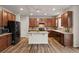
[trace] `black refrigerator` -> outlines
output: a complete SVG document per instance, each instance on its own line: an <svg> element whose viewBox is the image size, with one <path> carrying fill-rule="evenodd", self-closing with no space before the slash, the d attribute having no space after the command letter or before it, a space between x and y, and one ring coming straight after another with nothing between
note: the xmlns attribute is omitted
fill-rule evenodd
<svg viewBox="0 0 79 59"><path fill-rule="evenodd" d="M16 21L8 21L8 28L10 33L12 33L12 43L13 45L17 44L20 40L20 22Z"/></svg>

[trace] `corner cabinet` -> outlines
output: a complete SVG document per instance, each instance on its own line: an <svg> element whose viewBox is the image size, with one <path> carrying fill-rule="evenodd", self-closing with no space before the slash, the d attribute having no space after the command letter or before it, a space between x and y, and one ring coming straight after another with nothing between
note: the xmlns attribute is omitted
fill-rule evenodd
<svg viewBox="0 0 79 59"><path fill-rule="evenodd" d="M72 25L72 14L73 16L72 11L68 11L66 12L62 15L61 16L61 26L66 27L72 27L73 23Z"/></svg>

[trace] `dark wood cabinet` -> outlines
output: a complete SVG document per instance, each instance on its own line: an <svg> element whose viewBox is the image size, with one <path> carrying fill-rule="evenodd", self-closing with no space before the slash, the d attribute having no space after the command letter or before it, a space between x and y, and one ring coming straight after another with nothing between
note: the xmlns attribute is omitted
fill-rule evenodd
<svg viewBox="0 0 79 59"><path fill-rule="evenodd" d="M47 27L52 27L56 26L56 18L54 17L52 18L47 18L47 23L46 21Z"/></svg>
<svg viewBox="0 0 79 59"><path fill-rule="evenodd" d="M16 17L13 13L12 15L12 21L15 21L16 19Z"/></svg>
<svg viewBox="0 0 79 59"><path fill-rule="evenodd" d="M29 18L29 27L36 27L37 25L37 18Z"/></svg>
<svg viewBox="0 0 79 59"><path fill-rule="evenodd" d="M7 15L8 17L8 12L4 10L3 11L2 17L3 21L3 26L7 26L8 19Z"/></svg>
<svg viewBox="0 0 79 59"><path fill-rule="evenodd" d="M3 8L0 12L0 27L6 27L8 23L8 21L15 21L16 19L16 15L13 14L8 11L4 10Z"/></svg>
<svg viewBox="0 0 79 59"><path fill-rule="evenodd" d="M8 21L11 21L12 19L11 13L8 13Z"/></svg>
<svg viewBox="0 0 79 59"><path fill-rule="evenodd" d="M6 34L7 42L7 46L10 46L11 44L12 38L11 34L7 35Z"/></svg>
<svg viewBox="0 0 79 59"><path fill-rule="evenodd" d="M52 19L51 18L47 18L47 22L45 23L47 23L47 27L51 27L52 23Z"/></svg>
<svg viewBox="0 0 79 59"><path fill-rule="evenodd" d="M7 34L7 35L0 36L0 51L4 50L5 49L11 45L11 42L12 38L11 34Z"/></svg>
<svg viewBox="0 0 79 59"><path fill-rule="evenodd" d="M73 26L72 21L72 11L68 11L66 12L62 15L61 16L61 26L66 27L72 27Z"/></svg>
<svg viewBox="0 0 79 59"><path fill-rule="evenodd" d="M16 20L16 16L13 14L8 12L8 21L15 21Z"/></svg>
<svg viewBox="0 0 79 59"><path fill-rule="evenodd" d="M46 27L52 27L56 26L56 17L52 17L54 18L39 18L39 20L36 19L38 18L29 18L29 25L30 27L34 27L38 26L39 23L44 23Z"/></svg>
<svg viewBox="0 0 79 59"><path fill-rule="evenodd" d="M49 31L49 35L47 36L55 38L56 40L57 41L64 46L73 46L73 34L66 34L54 31Z"/></svg>
<svg viewBox="0 0 79 59"><path fill-rule="evenodd" d="M56 26L56 17L53 17L51 23L52 21L51 26Z"/></svg>
<svg viewBox="0 0 79 59"><path fill-rule="evenodd" d="M0 51L1 51L6 48L7 48L7 43L6 45L7 40L6 39L5 41L6 37L0 37Z"/></svg>

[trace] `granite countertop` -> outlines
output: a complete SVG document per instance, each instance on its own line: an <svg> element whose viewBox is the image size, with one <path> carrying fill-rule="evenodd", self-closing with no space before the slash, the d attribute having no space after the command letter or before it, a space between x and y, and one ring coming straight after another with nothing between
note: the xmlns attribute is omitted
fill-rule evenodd
<svg viewBox="0 0 79 59"><path fill-rule="evenodd" d="M11 33L2 33L4 34L0 34L0 36L8 35L9 34L13 34Z"/></svg>
<svg viewBox="0 0 79 59"><path fill-rule="evenodd" d="M74 34L71 32L67 32L59 30L51 29L52 30L42 31L33 30L35 31L30 31L27 33L46 33L47 32L48 34L48 31L53 31L58 32L64 34Z"/></svg>
<svg viewBox="0 0 79 59"><path fill-rule="evenodd" d="M74 34L71 32L66 32L58 30L51 30L54 31L64 34Z"/></svg>

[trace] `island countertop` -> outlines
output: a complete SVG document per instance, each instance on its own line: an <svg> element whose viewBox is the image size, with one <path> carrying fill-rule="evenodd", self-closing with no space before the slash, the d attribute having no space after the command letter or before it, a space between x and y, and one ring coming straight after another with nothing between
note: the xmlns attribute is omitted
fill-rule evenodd
<svg viewBox="0 0 79 59"><path fill-rule="evenodd" d="M46 31L31 31L27 33L34 33L32 34L37 33L41 34L44 33L49 33Z"/></svg>

